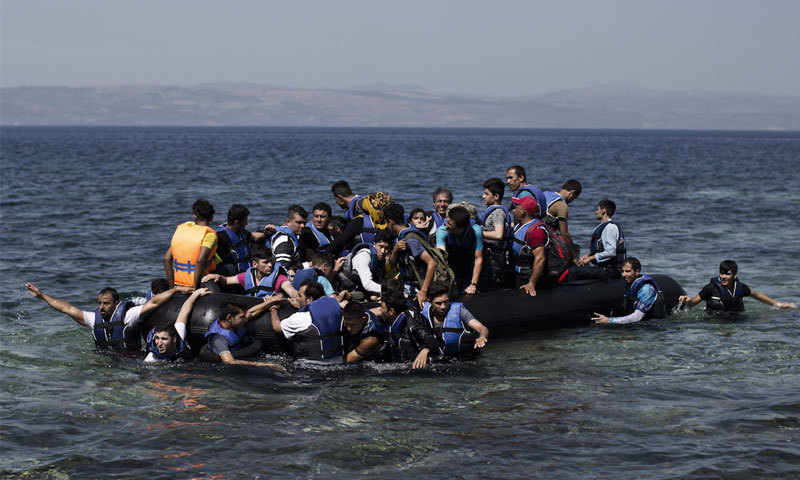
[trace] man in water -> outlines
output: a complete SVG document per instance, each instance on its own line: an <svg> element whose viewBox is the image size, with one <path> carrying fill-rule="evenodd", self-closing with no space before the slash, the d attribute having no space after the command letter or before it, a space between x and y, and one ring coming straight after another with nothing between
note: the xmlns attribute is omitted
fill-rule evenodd
<svg viewBox="0 0 800 480"><path fill-rule="evenodd" d="M98 307L94 312L83 311L67 302L51 297L43 292L33 284L26 282L25 287L31 295L46 302L50 307L69 316L79 325L83 326L92 331L96 346L100 349L109 349L119 352L136 352L141 350L141 338L138 324L141 317L150 313L165 303L177 292L188 293L192 288L178 286L156 294L149 301L137 306L128 301L120 301L118 292L114 289L109 287L102 289L97 296Z"/></svg>
<svg viewBox="0 0 800 480"><path fill-rule="evenodd" d="M433 331L437 338L443 355L452 357L469 356L480 349L484 348L488 340L489 331L461 302L450 302L449 286L442 282L434 281L431 285L429 292L431 300L423 305L422 314L429 321Z"/></svg>
<svg viewBox="0 0 800 480"><path fill-rule="evenodd" d="M215 212L214 207L207 201L203 199L197 199L193 205L194 221L185 222L177 227L171 241L171 245L164 256L164 265L166 277L171 285L179 285L199 288L203 276L213 271L220 259L216 254L218 246L218 238L216 232L209 227Z"/></svg>
<svg viewBox="0 0 800 480"><path fill-rule="evenodd" d="M230 365L237 365L260 366L271 368L278 371L285 371L284 367L278 364L256 361L251 361L235 358L232 352L239 350L253 343L253 339L247 333L245 326L251 316L247 316L243 306L234 302L228 302L221 306L220 317L211 324L205 336L208 340L207 346L209 351L219 356L221 362Z"/></svg>
<svg viewBox="0 0 800 480"><path fill-rule="evenodd" d="M651 318L664 318L666 313L663 296L657 283L649 275L641 275L641 263L634 257L630 257L623 261L621 273L622 277L626 283L626 315L619 317L609 317L595 312L592 320L597 323L625 324L634 323Z"/></svg>
<svg viewBox="0 0 800 480"><path fill-rule="evenodd" d="M265 307L270 309L272 327L275 333L282 333L287 339L291 341L295 357L322 362L328 364L335 363L339 364L343 362L342 310L338 301L334 297L325 296L323 288L318 282L311 280L305 280L299 290L300 310L285 319L281 320L278 314L278 307L281 300L276 298L266 299L265 303L251 308L250 315L257 316Z"/></svg>
<svg viewBox="0 0 800 480"><path fill-rule="evenodd" d="M345 353L345 363L353 363L372 359L380 350L386 339L386 332L376 312L364 309L362 304L355 302L350 302L343 308L343 323L346 333L344 341Z"/></svg>
<svg viewBox="0 0 800 480"><path fill-rule="evenodd" d="M692 307L702 301L706 301L706 310L716 312L744 312L744 297L749 296L761 302L776 308L796 308L795 303L785 302L779 302L762 293L753 290L738 280L738 264L732 260L724 260L719 267L719 275L711 280L696 296L691 298L685 295L679 297L679 305Z"/></svg>
<svg viewBox="0 0 800 480"><path fill-rule="evenodd" d="M201 288L194 291L183 304L175 321L174 325L168 322L154 326L146 337L146 345L148 352L144 362L165 362L190 359L191 355L189 347L186 341L187 333L187 325L196 299L212 292L206 288Z"/></svg>
<svg viewBox="0 0 800 480"><path fill-rule="evenodd" d="M413 369L423 368L427 365L429 356L439 356L439 343L434 334L429 323L421 314L418 309L409 308L403 290L403 284L399 280L391 278L383 282L381 292L381 299L380 308L371 310L379 317L388 339L389 349L384 359L411 363Z"/></svg>

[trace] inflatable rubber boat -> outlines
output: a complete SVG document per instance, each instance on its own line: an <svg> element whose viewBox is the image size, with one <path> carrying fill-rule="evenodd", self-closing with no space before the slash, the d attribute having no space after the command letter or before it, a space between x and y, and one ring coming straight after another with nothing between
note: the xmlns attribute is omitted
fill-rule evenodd
<svg viewBox="0 0 800 480"><path fill-rule="evenodd" d="M561 285L557 287L537 290L537 295L532 297L518 290L498 290L460 298L477 319L489 328L491 339L533 330L565 327L589 322L593 312L605 314L621 314L625 301L625 284L622 279L597 281L579 281ZM197 298L188 327L188 341L193 351L197 352L206 341L204 335L211 323L219 317L221 305L233 301L248 308L262 302L262 298L222 293L215 293ZM273 332L268 312L249 321L246 326L249 334L261 342L263 353L288 353L288 343ZM186 296L177 295L168 302L150 314L141 324L145 333L158 323L175 321ZM677 308L679 296L686 293L677 282L667 275L652 275L662 290L665 306L668 313ZM280 318L286 318L297 310L287 302L283 302L279 311Z"/></svg>

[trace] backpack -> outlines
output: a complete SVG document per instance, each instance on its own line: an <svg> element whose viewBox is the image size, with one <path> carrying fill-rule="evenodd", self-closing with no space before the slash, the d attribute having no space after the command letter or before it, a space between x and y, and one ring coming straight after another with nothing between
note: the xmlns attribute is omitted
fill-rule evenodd
<svg viewBox="0 0 800 480"><path fill-rule="evenodd" d="M404 239L412 238L419 241L428 253L432 257L437 261L437 265L433 279L435 281L443 281L452 287L455 285L455 274L449 266L447 262L447 252L431 246L429 242L418 233L411 231L406 234ZM412 264L407 267L412 270L420 286L424 284L424 278L419 278L419 272Z"/></svg>
<svg viewBox="0 0 800 480"><path fill-rule="evenodd" d="M529 228L535 228L542 227L545 231L547 235L547 242L544 247L546 261L543 276L557 283L562 283L566 278L568 270L572 260L566 241L560 232L540 222L536 225L533 225Z"/></svg>

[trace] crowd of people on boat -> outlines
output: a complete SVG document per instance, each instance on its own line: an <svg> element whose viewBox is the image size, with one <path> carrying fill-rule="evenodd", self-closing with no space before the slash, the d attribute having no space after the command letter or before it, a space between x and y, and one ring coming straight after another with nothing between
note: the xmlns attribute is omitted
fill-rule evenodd
<svg viewBox="0 0 800 480"><path fill-rule="evenodd" d="M433 191L431 211L419 206L408 211L386 192L355 194L345 180L334 182L330 192L343 215L335 216L329 202L317 202L309 212L300 205L289 205L284 223L248 231L249 208L238 204L230 206L225 223L213 228L215 209L209 201L199 198L193 205L193 220L177 225L164 259L165 278L154 280L144 302L121 301L116 290L107 287L98 293L98 309L89 313L45 294L33 284L25 284L29 292L92 331L97 348L125 351L141 351L140 320L179 294L188 295L175 321L156 325L146 334L147 361L166 361L192 357L187 340L187 324L198 298L217 291L263 298L263 302L250 307L232 301L220 306L220 316L209 326L204 352L208 357L232 364L246 364L281 369L280 364L242 359L241 353L259 351L258 341L247 334L245 323L268 313L275 334L290 344L295 357L326 363L348 363L366 360L408 362L419 369L433 359L474 356L487 344L489 331L458 298L502 288L514 288L534 297L542 289L577 280L622 278L625 282L625 315L610 317L598 312L591 318L598 323L632 323L666 315L663 294L654 278L642 273L640 260L628 256L623 230L613 218L617 207L610 198L597 201L595 215L599 223L590 236L589 251L581 257L569 231L569 204L579 197L582 188L579 180L566 180L558 191L544 191L527 182L525 169L517 165L507 168L505 179L491 178L483 182L483 210L468 202L454 202L452 190L442 186ZM708 310L743 311L746 295L776 307L794 307L792 303L778 302L738 282L736 263L728 259L720 265L720 273L696 297L680 296L679 303L689 307L706 300ZM288 301L298 311L282 319L278 311ZM503 204L506 184L511 192L510 204Z"/></svg>

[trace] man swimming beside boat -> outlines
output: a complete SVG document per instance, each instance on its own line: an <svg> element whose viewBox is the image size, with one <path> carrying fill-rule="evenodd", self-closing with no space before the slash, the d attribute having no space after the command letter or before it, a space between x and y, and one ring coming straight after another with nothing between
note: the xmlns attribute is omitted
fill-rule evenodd
<svg viewBox="0 0 800 480"><path fill-rule="evenodd" d="M174 294L180 292L187 293L191 291L190 287L178 286L154 295L150 300L141 305L135 305L129 301L120 301L118 290L108 287L101 290L97 297L98 307L94 312L84 311L63 300L56 299L44 293L32 283L26 283L25 287L29 294L45 302L52 308L69 316L78 324L92 331L95 344L98 349L129 353L141 351L141 337L138 325L140 319L168 301Z"/></svg>
<svg viewBox="0 0 800 480"><path fill-rule="evenodd" d="M626 301L626 316L609 317L595 312L591 320L597 323L625 324L638 322L652 318L662 318L666 316L663 294L656 281L648 275L641 275L641 263L634 257L629 257L622 262L621 273L622 277L626 283L625 297Z"/></svg>
<svg viewBox="0 0 800 480"><path fill-rule="evenodd" d="M191 354L189 346L186 340L187 332L187 326L194 304L199 297L212 293L208 288L201 288L194 291L184 302L174 323L164 323L154 326L146 337L146 345L148 352L144 362L165 362L191 359Z"/></svg>

